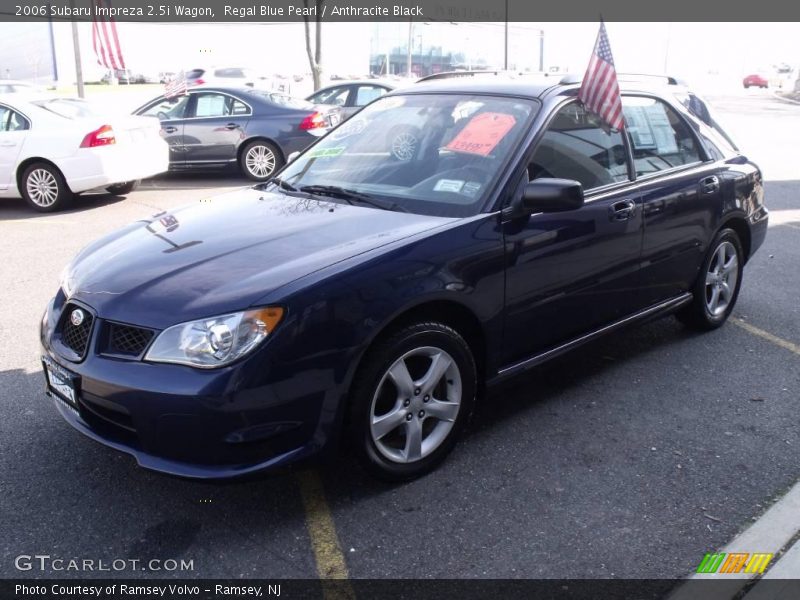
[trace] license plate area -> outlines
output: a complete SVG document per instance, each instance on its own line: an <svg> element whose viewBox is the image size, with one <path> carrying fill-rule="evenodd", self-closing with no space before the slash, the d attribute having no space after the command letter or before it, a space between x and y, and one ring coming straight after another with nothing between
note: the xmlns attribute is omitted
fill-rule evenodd
<svg viewBox="0 0 800 600"><path fill-rule="evenodd" d="M46 381L48 391L52 393L56 398L64 402L70 409L77 410L78 406L77 402L80 379L78 375L71 373L47 357L43 357L42 360Z"/></svg>

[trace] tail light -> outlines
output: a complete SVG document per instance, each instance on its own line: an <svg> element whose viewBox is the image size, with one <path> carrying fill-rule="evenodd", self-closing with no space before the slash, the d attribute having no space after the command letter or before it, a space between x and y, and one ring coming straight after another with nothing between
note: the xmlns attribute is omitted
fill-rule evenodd
<svg viewBox="0 0 800 600"><path fill-rule="evenodd" d="M191 82L193 86L194 85L201 85L205 84L205 81L201 78L197 78Z"/></svg>
<svg viewBox="0 0 800 600"><path fill-rule="evenodd" d="M104 125L97 129L87 134L80 145L81 148L88 148L115 144L116 140L113 128L109 125Z"/></svg>
<svg viewBox="0 0 800 600"><path fill-rule="evenodd" d="M318 112L314 112L303 119L299 126L301 130L309 130L327 127L327 122L322 113Z"/></svg>

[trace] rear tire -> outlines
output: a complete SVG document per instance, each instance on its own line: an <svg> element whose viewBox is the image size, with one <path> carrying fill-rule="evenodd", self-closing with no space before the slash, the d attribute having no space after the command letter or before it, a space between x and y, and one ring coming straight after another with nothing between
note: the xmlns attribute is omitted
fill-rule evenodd
<svg viewBox="0 0 800 600"><path fill-rule="evenodd" d="M116 184L106 187L106 191L113 195L125 195L133 191L139 186L140 180L134 180L132 181L124 182Z"/></svg>
<svg viewBox="0 0 800 600"><path fill-rule="evenodd" d="M367 472L376 477L388 481L406 481L422 476L437 467L451 451L469 418L474 405L477 387L477 371L472 353L466 341L453 329L441 323L426 322L407 325L368 351L354 383L349 414L349 436L356 456Z"/></svg>
<svg viewBox="0 0 800 600"><path fill-rule="evenodd" d="M242 171L249 179L260 182L266 181L284 165L284 161L281 153L276 146L269 142L262 140L254 140L246 145L240 155L239 164Z"/></svg>
<svg viewBox="0 0 800 600"><path fill-rule="evenodd" d="M702 331L708 331L719 327L727 320L735 305L741 285L744 260L743 250L738 236L734 230L727 228L721 230L715 237L710 247L693 290L693 299L691 303L676 314L677 318L687 326Z"/></svg>
<svg viewBox="0 0 800 600"><path fill-rule="evenodd" d="M24 171L20 179L20 191L22 196L31 207L40 212L54 212L65 209L71 202L73 195L60 171L52 164L40 162L29 165Z"/></svg>

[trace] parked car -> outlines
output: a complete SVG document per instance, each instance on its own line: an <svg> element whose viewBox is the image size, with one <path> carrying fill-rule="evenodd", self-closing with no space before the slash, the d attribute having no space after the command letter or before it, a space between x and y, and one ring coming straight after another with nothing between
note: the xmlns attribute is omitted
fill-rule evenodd
<svg viewBox="0 0 800 600"><path fill-rule="evenodd" d="M46 89L44 86L31 82L16 80L0 79L0 94L18 93L33 94L41 94L46 93Z"/></svg>
<svg viewBox="0 0 800 600"><path fill-rule="evenodd" d="M189 69L184 72L188 86L211 86L250 87L262 89L271 89L271 78L267 78L248 68L232 66L216 66L218 67Z"/></svg>
<svg viewBox="0 0 800 600"><path fill-rule="evenodd" d="M398 87L395 83L381 82L374 80L358 80L328 86L320 89L306 98L310 103L340 107L343 120L348 118L367 104Z"/></svg>
<svg viewBox="0 0 800 600"><path fill-rule="evenodd" d="M138 84L153 83L157 81L155 78L140 72L136 72L130 69L114 69L113 71L109 70L101 79L102 83L110 84L114 79L120 84Z"/></svg>
<svg viewBox="0 0 800 600"><path fill-rule="evenodd" d="M139 180L166 171L168 166L168 147L160 137L158 120L150 118L110 116L87 102L78 99L47 97L39 98L10 94L0 96L0 197L23 197L33 209L45 212L60 210L68 206L75 194L97 188L104 188L111 194L124 195L135 189Z"/></svg>
<svg viewBox="0 0 800 600"><path fill-rule="evenodd" d="M271 181L206 202L130 225L91 244L72 261L42 319L41 338L47 383L60 414L84 435L132 455L145 468L190 477L230 477L278 467L321 452L343 439L372 473L392 481L416 477L436 467L453 447L482 391L609 332L671 313L701 331L720 327L731 314L741 286L744 265L766 238L768 217L759 167L686 109L667 86L622 83L625 131L610 129L576 99L579 81L542 82L460 79L424 83L377 99L292 161ZM414 157L402 161L391 153L390 130L421 119L422 136Z"/></svg>
<svg viewBox="0 0 800 600"><path fill-rule="evenodd" d="M236 166L248 177L256 181L266 180L285 163L289 154L302 150L339 122L338 110L327 107L318 107L303 100L276 93L253 89L206 86L192 89L185 95L170 98L160 96L136 110L135 115L159 117L162 133L170 148L170 170L221 168Z"/></svg>
<svg viewBox="0 0 800 600"><path fill-rule="evenodd" d="M757 74L750 74L743 79L743 86L746 90L751 87L767 88L769 87L769 83L768 79L761 75Z"/></svg>

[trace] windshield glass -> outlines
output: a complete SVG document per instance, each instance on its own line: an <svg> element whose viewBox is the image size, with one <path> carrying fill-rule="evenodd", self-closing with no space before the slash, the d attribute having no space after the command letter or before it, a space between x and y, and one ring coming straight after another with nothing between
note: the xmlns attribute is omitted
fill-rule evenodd
<svg viewBox="0 0 800 600"><path fill-rule="evenodd" d="M469 216L477 213L490 192L493 183L515 149L537 110L538 104L532 100L477 95L471 96L451 94L415 94L380 98L334 130L284 169L279 178L285 183L299 189L308 186L334 186L389 201L410 212L439 216Z"/></svg>

